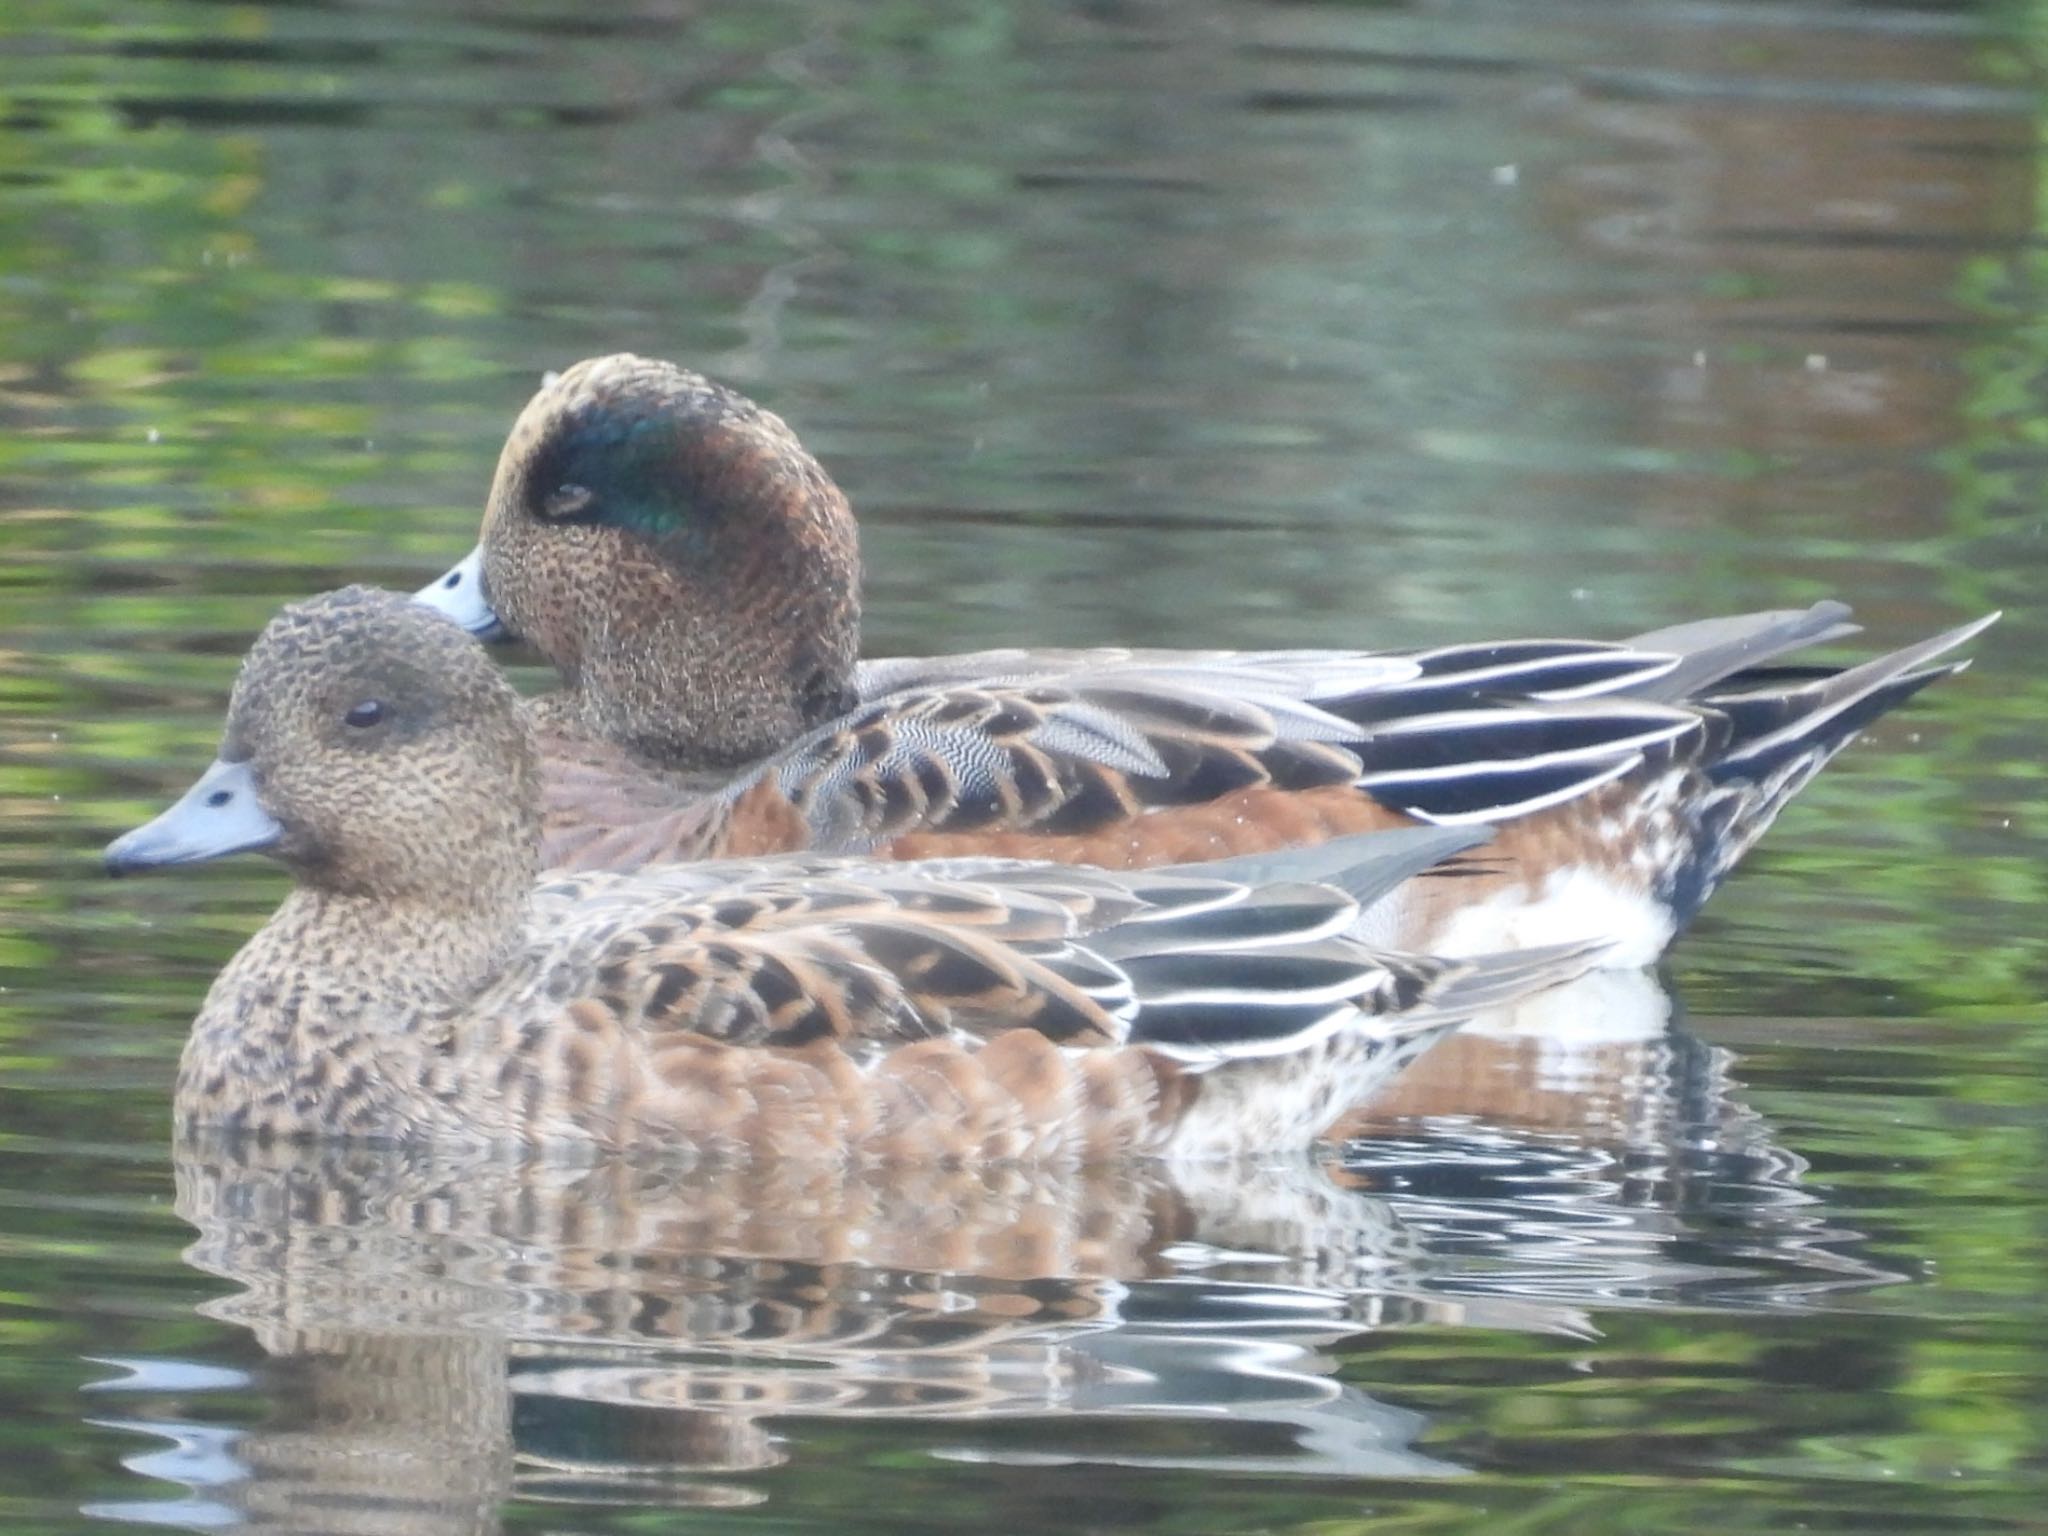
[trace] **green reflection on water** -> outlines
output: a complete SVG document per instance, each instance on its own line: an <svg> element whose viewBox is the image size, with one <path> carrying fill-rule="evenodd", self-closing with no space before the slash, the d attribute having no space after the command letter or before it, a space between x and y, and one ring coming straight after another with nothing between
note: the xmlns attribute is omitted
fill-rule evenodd
<svg viewBox="0 0 2048 1536"><path fill-rule="evenodd" d="M1189 15L985 4L782 4L581 18L559 10L22 3L0 23L0 1041L0 1395L12 1529L71 1530L85 1498L137 1499L160 1485L117 1468L137 1436L85 1427L90 1355L233 1362L260 1370L245 1392L163 1398L163 1414L251 1425L305 1401L242 1328L194 1312L223 1286L179 1261L192 1229L168 1212L165 1098L183 1027L213 971L280 891L260 866L109 888L94 858L208 759L236 658L277 602L353 578L413 584L466 548L503 430L540 369L621 345L682 357L757 392L815 442L865 510L877 652L1057 639L1305 645L1560 630L1624 633L1706 611L1850 596L1883 644L2004 605L1976 669L1878 730L1808 793L1673 961L1695 1027L1737 1048L1736 1077L1851 1248L1912 1281L1788 1315L1709 1311L1681 1286L1584 1305L1590 1338L1412 1317L1330 1342L1343 1382L1429 1419L1417 1450L1472 1470L1453 1482L1326 1480L940 1461L935 1450L1029 1448L1041 1429L791 1417L787 1464L736 1480L788 1526L1561 1531L2016 1526L2040 1506L2044 989L2044 589L2041 113L2005 99L1842 103L1830 91L2037 89L2038 8L1890 30L1846 14L1780 27L1645 8L1638 31L1588 12L1193 6ZM1754 1190L1658 1143L1635 1180L1674 1253L1734 1264L1748 1235L1725 1204ZM624 1510L514 1504L516 1528L673 1529L674 1489ZM1216 1426L1106 1418L1100 1453L1200 1452ZM1491 1186L1445 1200L1536 1225L1546 1200ZM1510 1229L1498 1254L1561 1284ZM1789 105L1742 87L1806 81Z"/></svg>

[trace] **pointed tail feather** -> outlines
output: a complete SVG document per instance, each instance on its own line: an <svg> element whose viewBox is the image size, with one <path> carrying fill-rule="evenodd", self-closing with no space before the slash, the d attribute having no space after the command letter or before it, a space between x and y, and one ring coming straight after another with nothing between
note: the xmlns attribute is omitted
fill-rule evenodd
<svg viewBox="0 0 2048 1536"><path fill-rule="evenodd" d="M1925 664L1977 636L2001 616L1995 613L1819 680L1784 689L1766 689L1714 697L1702 701L1728 714L1735 735L1710 770L1718 780L1767 778L1801 756L1814 755L1813 770L1822 765L1869 723L1933 681L1967 668L1967 659L1934 667Z"/></svg>
<svg viewBox="0 0 2048 1536"><path fill-rule="evenodd" d="M1707 697L1702 703L1726 717L1730 733L1726 747L1703 767L1714 787L1698 808L1694 860L1671 878L1665 896L1681 923L1690 917L1770 826L1787 802L1868 725L1931 683L1966 669L1968 660L1929 664L1986 629L2000 617L1995 613L1857 666L1816 679L1794 673L1795 681L1766 674L1751 688Z"/></svg>
<svg viewBox="0 0 2048 1536"><path fill-rule="evenodd" d="M1564 984L1598 967L1614 946L1602 939L1582 942L1497 952L1475 956L1450 973L1426 997L1427 1008L1441 1017L1463 1020L1473 1015L1509 1006L1533 995Z"/></svg>
<svg viewBox="0 0 2048 1536"><path fill-rule="evenodd" d="M1769 611L1690 622L1633 637L1628 643L1632 649L1674 652L1681 658L1675 667L1644 685L1626 690L1631 696L1674 704L1694 697L1707 687L1782 655L1860 632L1847 605L1828 599L1803 610Z"/></svg>

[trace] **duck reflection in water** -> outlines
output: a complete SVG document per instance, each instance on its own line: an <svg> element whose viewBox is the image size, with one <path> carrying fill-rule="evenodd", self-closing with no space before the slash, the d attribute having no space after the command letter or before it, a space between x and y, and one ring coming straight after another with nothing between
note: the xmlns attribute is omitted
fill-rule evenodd
<svg viewBox="0 0 2048 1536"><path fill-rule="evenodd" d="M1427 1421L1354 1385L1377 1331L1458 1328L1591 1335L1596 1308L1785 1309L1824 1293L1898 1279L1867 1260L1798 1185L1803 1166L1736 1095L1726 1054L1663 1027L1630 1042L1613 1016L1585 1057L1540 1019L1492 1019L1476 1036L1499 1080L1543 1083L1473 1119L1453 1086L1417 1076L1354 1120L1375 1134L1325 1158L1048 1172L999 1166L851 1171L810 1166L587 1167L339 1146L262 1150L191 1136L178 1147L178 1212L199 1231L188 1261L236 1286L205 1311L250 1332L268 1358L253 1386L271 1404L254 1428L222 1434L219 1407L198 1405L189 1362L140 1362L107 1388L172 1397L134 1423L179 1445L130 1464L191 1485L183 1504L138 1502L100 1513L294 1531L494 1531L508 1498L732 1505L770 1498L774 1481L754 1475L802 1455L808 1424L882 1418L949 1424L937 1453L984 1461L1119 1463L1402 1479L1458 1475L1462 1466L1414 1448ZM1654 988L1635 999L1661 1023L1668 1004Z"/></svg>

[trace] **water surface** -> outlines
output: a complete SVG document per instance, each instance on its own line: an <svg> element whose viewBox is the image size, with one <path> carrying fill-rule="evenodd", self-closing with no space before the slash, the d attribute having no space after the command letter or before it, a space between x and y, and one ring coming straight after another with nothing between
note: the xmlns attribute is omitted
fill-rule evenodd
<svg viewBox="0 0 2048 1536"><path fill-rule="evenodd" d="M299 4L23 0L0 18L0 1507L7 1529L532 1530L1734 1531L2034 1529L2048 1500L2043 795L2048 331L2042 327L2042 17L2032 5L951 3ZM757 394L811 441L862 510L872 653L1056 641L1398 645L1492 633L1627 633L1710 612L1847 597L1882 645L2006 607L1974 670L1878 728L1808 792L1670 962L1591 1030L1544 1026L1452 1042L1320 1159L1190 1175L781 1180L642 1169L591 1175L342 1154L249 1160L168 1143L169 1076L205 982L281 890L257 864L109 887L94 856L209 759L236 657L278 602L353 578L414 585L466 548L504 429L545 368L627 346L693 363Z"/></svg>

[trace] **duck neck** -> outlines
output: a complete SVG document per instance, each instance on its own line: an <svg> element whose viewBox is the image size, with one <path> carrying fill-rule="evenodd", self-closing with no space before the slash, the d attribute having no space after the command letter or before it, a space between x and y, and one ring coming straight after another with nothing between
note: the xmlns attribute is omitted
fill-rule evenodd
<svg viewBox="0 0 2048 1536"><path fill-rule="evenodd" d="M550 644L546 618L536 636L559 664L585 728L658 767L687 771L737 768L755 762L853 706L860 619L858 529L846 496L778 419L750 408L738 418L703 427L686 458L674 465L664 500L689 510L660 532L607 527L584 535L601 549L607 576L602 602L584 604L567 644Z"/></svg>
<svg viewBox="0 0 2048 1536"><path fill-rule="evenodd" d="M192 1047L282 1065L332 1047L344 1036L403 1036L429 1012L465 1003L505 972L529 942L534 852L518 857L499 848L493 857L463 861L460 876L412 886L365 887L301 878L271 918L220 973L195 1025Z"/></svg>
<svg viewBox="0 0 2048 1536"><path fill-rule="evenodd" d="M513 965L529 940L528 899L491 911L301 885L224 969L206 998L182 1054L175 1103L180 1133L206 1129L285 1137L340 1135L399 1137L450 1124L433 1073L444 1058L435 1027Z"/></svg>
<svg viewBox="0 0 2048 1536"><path fill-rule="evenodd" d="M292 891L257 938L273 935L288 943L308 984L345 989L368 1000L454 1002L468 998L495 979L528 940L530 878L513 899L506 893L477 892L387 895L299 886Z"/></svg>
<svg viewBox="0 0 2048 1536"><path fill-rule="evenodd" d="M647 623L647 609L628 605L604 617L570 680L576 713L584 728L653 766L674 771L732 770L757 761L852 707L858 643L857 563L804 550L784 561L759 559L733 566L713 556L688 569L664 571L657 618Z"/></svg>

